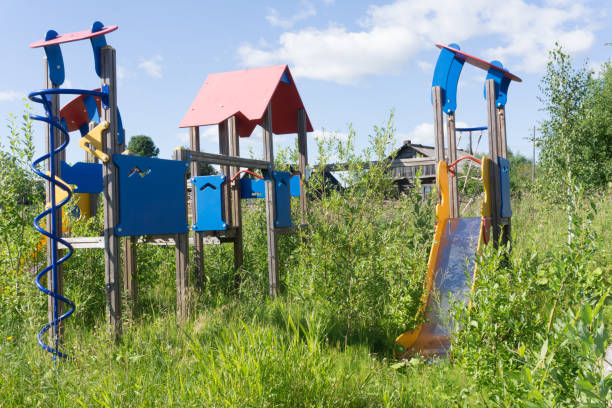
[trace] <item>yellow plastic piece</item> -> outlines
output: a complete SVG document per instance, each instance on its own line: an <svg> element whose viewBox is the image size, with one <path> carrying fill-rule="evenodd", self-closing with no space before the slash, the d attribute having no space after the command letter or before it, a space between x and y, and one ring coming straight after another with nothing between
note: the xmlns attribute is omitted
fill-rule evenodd
<svg viewBox="0 0 612 408"><path fill-rule="evenodd" d="M437 185L441 195L441 201L436 207L436 212L437 222L435 230L434 239L430 252L428 263L428 268L425 283L425 287L418 312L419 316L425 313L430 294L433 284L435 271L435 267L437 263L439 244L442 237L443 231L446 221L449 217L450 213L449 184L448 169L446 161L441 161L438 163L437 176ZM411 345L415 343L422 329L422 323L415 329L404 333L397 337L395 341L405 349L408 349Z"/></svg>
<svg viewBox="0 0 612 408"><path fill-rule="evenodd" d="M419 315L423 315L426 311L427 306L435 277L435 268L439 251L439 244L442 237L444 226L450 214L450 207L448 173L447 163L443 161L438 162L437 183L441 197L441 201L436 207L436 213L437 221L434 238L428 261L428 268L425 282L425 286L418 313ZM490 159L487 157L483 157L481 167L484 196L481 206L481 213L482 219L477 249L478 253L488 240L488 233L487 226L492 214L490 188ZM416 329L406 332L397 337L395 341L399 345L405 350L409 349L417 340L421 332L423 326L421 323ZM471 294L473 294L477 275L477 265L475 265L471 288ZM471 296L468 305L469 310L471 307Z"/></svg>
<svg viewBox="0 0 612 408"><path fill-rule="evenodd" d="M110 160L110 156L103 152L102 139L102 133L109 128L110 125L108 121L103 121L88 133L79 140L79 146L89 153L93 155L98 158L104 162L108 162ZM91 146L95 149L93 150L89 147Z"/></svg>

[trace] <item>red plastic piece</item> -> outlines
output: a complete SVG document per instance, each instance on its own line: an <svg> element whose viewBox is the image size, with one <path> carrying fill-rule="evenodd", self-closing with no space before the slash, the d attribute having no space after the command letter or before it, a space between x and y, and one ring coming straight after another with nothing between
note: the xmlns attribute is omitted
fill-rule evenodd
<svg viewBox="0 0 612 408"><path fill-rule="evenodd" d="M264 179L264 177L260 175L249 170L247 170L243 169L234 174L232 178L230 179L230 183L233 183L240 174L245 173L249 174L259 179Z"/></svg>
<svg viewBox="0 0 612 408"><path fill-rule="evenodd" d="M508 71L504 69L494 65L486 61L456 49L442 44L436 44L437 47L446 49L454 53L458 58L463 60L468 63L481 69L487 71L491 68L495 69L502 72L506 78L518 82L522 82L522 79Z"/></svg>
<svg viewBox="0 0 612 408"><path fill-rule="evenodd" d="M101 30L96 32L91 32L91 30L87 30L71 33L64 34L60 34L55 38L47 41L43 40L35 42L30 44L30 48L36 48L59 44L77 41L96 37L104 35L114 31L118 29L118 26L108 26L110 27L105 27Z"/></svg>
<svg viewBox="0 0 612 408"><path fill-rule="evenodd" d="M80 129L82 125L89 123L89 116L86 108L84 102L85 95L80 95L64 106L60 111L60 117L65 120L69 131L70 132ZM94 96L98 108L98 112L100 112L101 101L99 96ZM98 89L94 89L94 91L100 91L99 87Z"/></svg>
<svg viewBox="0 0 612 408"><path fill-rule="evenodd" d="M287 65L279 65L267 67L212 74L208 76L195 99L178 127L206 126L218 124L232 116L236 116L238 132L241 137L249 137L256 125L261 125L263 117L270 100L272 105L272 126L274 134L286 134L297 133L297 110L305 108ZM307 131L312 132L313 128L307 114ZM284 74L290 83L281 80Z"/></svg>

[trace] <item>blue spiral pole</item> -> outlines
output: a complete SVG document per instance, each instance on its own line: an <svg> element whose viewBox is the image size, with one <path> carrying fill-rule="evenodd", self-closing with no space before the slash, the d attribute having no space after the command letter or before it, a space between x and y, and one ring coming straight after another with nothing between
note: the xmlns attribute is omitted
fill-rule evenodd
<svg viewBox="0 0 612 408"><path fill-rule="evenodd" d="M41 213L35 217L33 224L35 229L50 240L51 250L51 263L39 272L35 279L35 283L39 290L53 298L52 305L52 321L45 325L38 333L38 342L41 347L54 355L54 360L58 357L67 358L67 354L63 353L59 350L59 323L75 312L75 305L73 301L59 294L58 279L58 267L70 258L74 251L73 247L61 237L61 226L57 225L56 212L69 201L72 195L70 187L56 178L55 155L66 148L70 139L67 129L61 124L60 119L53 116L50 96L54 94L82 94L98 96L104 100L108 96L106 92L93 91L77 89L47 89L29 93L29 99L36 103L42 104L45 110L46 116L30 115L31 119L47 123L49 127L49 140L50 152L34 160L31 165L33 172L50 183L50 206ZM56 203L55 185L67 192L67 197L59 203ZM55 129L59 129L65 136L65 140L59 147L55 148ZM48 289L41 282L42 278L50 271L52 272L52 289ZM49 346L43 340L44 334L53 327L53 345ZM51 226L50 231L44 229L39 222L50 214L51 216ZM49 159L49 175L38 169L39 164ZM58 259L58 243L63 244L68 250L64 256ZM60 300L71 308L63 314L59 316L59 304Z"/></svg>

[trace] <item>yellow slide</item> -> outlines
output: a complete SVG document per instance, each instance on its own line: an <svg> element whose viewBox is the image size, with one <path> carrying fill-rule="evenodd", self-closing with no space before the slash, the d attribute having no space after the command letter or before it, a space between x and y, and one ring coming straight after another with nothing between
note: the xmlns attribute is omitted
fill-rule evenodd
<svg viewBox="0 0 612 408"><path fill-rule="evenodd" d="M437 223L429 258L423 297L418 312L420 316L425 315L425 321L416 328L400 335L396 340L397 354L401 356L417 354L428 355L445 355L450 347L450 333L452 329L450 319L450 306L455 301L466 301L473 289L476 276L474 257L478 250L488 239L488 221L491 215L489 192L489 159L485 157L482 162L482 177L485 195L481 208L482 218L449 218L449 183L447 162L442 161L438 162L437 181L441 196L441 201L436 207Z"/></svg>

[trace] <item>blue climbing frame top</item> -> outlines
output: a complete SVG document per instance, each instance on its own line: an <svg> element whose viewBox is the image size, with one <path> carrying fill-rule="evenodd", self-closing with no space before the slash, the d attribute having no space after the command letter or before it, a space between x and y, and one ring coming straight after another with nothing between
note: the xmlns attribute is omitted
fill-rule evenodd
<svg viewBox="0 0 612 408"><path fill-rule="evenodd" d="M503 65L498 61L488 62L461 51L459 45L455 44L451 44L448 46L437 44L435 45L441 49L436 65L432 82L432 87L440 86L443 91L443 109L446 114L454 113L457 107L457 103L456 99L458 82L463 66L465 62L476 67L487 71L487 79L494 79L496 86L496 106L501 107L505 106L507 99L507 91L511 81L523 82L520 78L503 68Z"/></svg>
<svg viewBox="0 0 612 408"><path fill-rule="evenodd" d="M35 48L44 47L47 58L49 73L49 77L54 85L60 86L64 83L65 77L64 64L60 44L82 40L86 39L90 39L94 55L95 69L98 76L101 76L100 67L100 49L107 45L105 34L118 30L118 26L112 26L106 27L101 22L97 21L92 24L92 29L66 34L60 34L53 30L49 30L46 34L44 40L38 41L30 44L30 48Z"/></svg>

